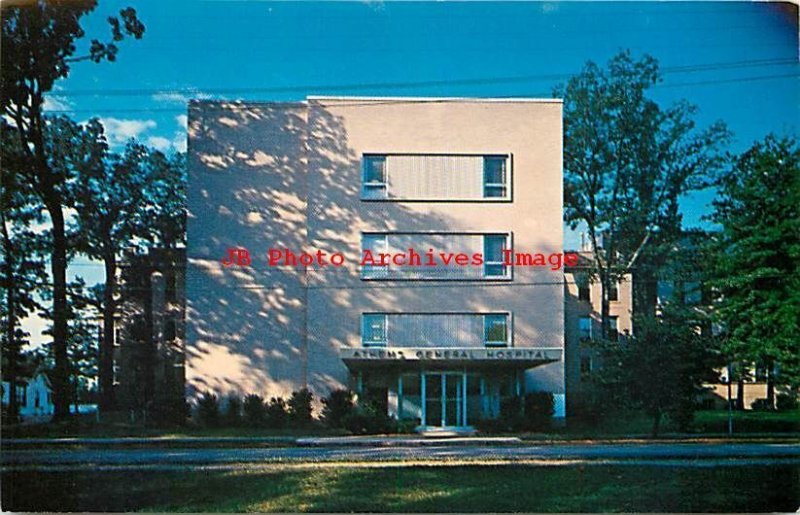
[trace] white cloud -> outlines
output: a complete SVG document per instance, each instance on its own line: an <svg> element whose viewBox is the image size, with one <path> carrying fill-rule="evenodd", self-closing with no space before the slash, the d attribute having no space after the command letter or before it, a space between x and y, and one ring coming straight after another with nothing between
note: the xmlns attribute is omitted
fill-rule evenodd
<svg viewBox="0 0 800 515"><path fill-rule="evenodd" d="M72 103L68 101L65 97L53 94L49 94L45 96L43 107L45 111L58 111L69 110L73 107Z"/></svg>
<svg viewBox="0 0 800 515"><path fill-rule="evenodd" d="M147 145L160 151L165 152L172 150L182 152L186 151L186 133L182 131L177 131L172 140L159 136L152 136L146 139Z"/></svg>
<svg viewBox="0 0 800 515"><path fill-rule="evenodd" d="M208 99L212 96L197 89L192 89L186 92L176 91L165 91L157 93L151 96L152 100L162 103L171 104L179 104L186 105L190 100L197 99Z"/></svg>
<svg viewBox="0 0 800 515"><path fill-rule="evenodd" d="M111 144L123 144L131 138L139 138L140 135L148 130L157 127L155 120L121 119L111 118L99 118L105 129L108 139Z"/></svg>
<svg viewBox="0 0 800 515"><path fill-rule="evenodd" d="M65 89L60 84L54 84L53 89L45 95L43 107L45 111L60 111L73 109L74 104L68 100L65 96L57 94Z"/></svg>
<svg viewBox="0 0 800 515"><path fill-rule="evenodd" d="M184 104L188 102L192 97L181 93L175 92L165 92L152 95L152 99L158 102L169 103L179 103Z"/></svg>
<svg viewBox="0 0 800 515"><path fill-rule="evenodd" d="M186 130L188 122L188 118L186 114L182 114L177 116L176 115L175 119L177 123L182 129Z"/></svg>
<svg viewBox="0 0 800 515"><path fill-rule="evenodd" d="M177 151L184 152L187 150L187 136L185 132L177 132L173 141L173 145Z"/></svg>
<svg viewBox="0 0 800 515"><path fill-rule="evenodd" d="M168 139L163 137L157 136L152 136L147 139L147 145L161 151L165 151L172 146L172 142Z"/></svg>

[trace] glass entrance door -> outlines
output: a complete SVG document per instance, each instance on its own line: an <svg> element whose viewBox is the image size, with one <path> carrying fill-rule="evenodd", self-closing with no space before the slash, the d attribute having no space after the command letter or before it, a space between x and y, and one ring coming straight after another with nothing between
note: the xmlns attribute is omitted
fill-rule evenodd
<svg viewBox="0 0 800 515"><path fill-rule="evenodd" d="M423 425L427 427L458 427L467 425L466 406L467 406L465 393L467 377L465 373L423 373L422 378L422 386L425 396L423 419Z"/></svg>

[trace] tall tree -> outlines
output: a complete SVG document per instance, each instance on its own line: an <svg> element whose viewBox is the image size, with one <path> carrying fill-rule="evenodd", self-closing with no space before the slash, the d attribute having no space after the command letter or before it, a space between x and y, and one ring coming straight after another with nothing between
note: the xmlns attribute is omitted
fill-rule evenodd
<svg viewBox="0 0 800 515"><path fill-rule="evenodd" d="M754 145L740 157L730 171L720 182L712 220L722 227L713 244L715 271L714 285L719 291L716 312L725 332L727 351L733 360L766 365L768 377L768 404L774 400L774 385L776 381L795 390L800 387L800 239L800 147L795 140L770 136Z"/></svg>
<svg viewBox="0 0 800 515"><path fill-rule="evenodd" d="M50 256L53 285L53 351L55 362L53 376L55 419L69 416L69 368L67 350L68 327L67 284L67 241L65 211L67 197L66 186L74 173L53 159L53 147L48 144L46 134L50 121L44 112L45 97L57 80L66 77L74 63L82 61L115 61L118 50L117 43L127 35L139 39L144 31L144 26L138 19L134 9L126 8L108 19L111 31L111 41L104 43L94 38L84 53L78 54L76 42L85 36L80 24L81 18L97 6L94 0L73 1L39 0L27 4L2 7L2 59L0 65L0 101L4 115L8 118L19 141L25 160L17 171L32 188L46 209L52 229Z"/></svg>
<svg viewBox="0 0 800 515"><path fill-rule="evenodd" d="M98 353L98 326L99 308L101 304L98 293L102 294L102 288L87 288L84 279L76 276L76 279L68 283L67 289L69 298L67 344L67 351L69 366L69 404L78 404L81 391L87 391L90 385L96 382L99 358ZM53 321L53 314L51 309L44 308L39 313L41 317ZM52 367L53 359L52 349L49 350L47 363ZM52 337L54 327L50 325L43 333ZM47 290L44 296L48 300L52 294Z"/></svg>
<svg viewBox="0 0 800 515"><path fill-rule="evenodd" d="M609 294L612 283L633 269L637 313L653 316L655 308L655 265L636 260L656 259L679 237L681 220L678 204L682 194L708 186L725 160L720 148L730 137L721 121L702 131L695 129L695 107L683 102L664 108L647 96L647 91L660 81L657 61L648 55L636 61L627 50L611 58L605 70L588 61L582 72L554 91L555 96L564 98L564 186L565 220L574 228L585 225L593 249L594 273L598 276L602 287L601 319L603 338L609 335Z"/></svg>
<svg viewBox="0 0 800 515"><path fill-rule="evenodd" d="M96 120L90 120L81 130L82 147L81 155L88 157L76 165L80 179L73 187L77 217L77 236L80 249L90 257L103 261L105 270L102 305L103 336L100 348L99 383L101 412L114 409L113 373L115 322L117 311L117 280L119 261L124 250L146 241L159 240L158 234L170 230L181 231L181 213L170 211L173 206L170 196L179 194L164 192L165 188L178 187L173 181L183 177L182 172L171 167L171 160L158 151L151 151L144 146L131 140L122 153L109 152L102 125ZM168 233L172 239L179 235ZM164 217L172 217L164 222Z"/></svg>
<svg viewBox="0 0 800 515"><path fill-rule="evenodd" d="M0 123L0 137L2 141L0 148L0 161L2 168L0 175L0 226L2 265L0 312L3 328L0 332L3 361L2 367L4 380L8 381L11 392L15 392L22 359L21 349L27 344L28 334L22 330L19 322L39 308L35 292L46 284L45 264L43 257L43 238L34 229L34 225L43 221L33 192L27 185L19 182L20 176L15 172L23 161L18 142L3 119ZM9 414L12 420L16 418L19 408L16 395L12 393L9 399Z"/></svg>

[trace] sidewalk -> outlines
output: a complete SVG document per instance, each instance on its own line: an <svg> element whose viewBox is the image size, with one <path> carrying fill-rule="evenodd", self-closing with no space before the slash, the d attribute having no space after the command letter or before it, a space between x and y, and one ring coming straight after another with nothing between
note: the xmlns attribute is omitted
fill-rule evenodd
<svg viewBox="0 0 800 515"><path fill-rule="evenodd" d="M179 447L190 448L248 448L271 447L415 447L432 446L461 447L516 446L589 445L612 444L622 445L645 444L676 444L779 443L800 444L800 438L795 435L777 435L745 435L733 438L720 436L696 435L675 436L652 439L634 435L618 437L574 438L548 438L526 439L514 436L483 437L479 436L461 437L435 437L416 435L383 435L320 437L314 436L225 436L221 437L197 436L119 437L106 438L88 437L38 438L0 438L1 449L80 447L105 448Z"/></svg>

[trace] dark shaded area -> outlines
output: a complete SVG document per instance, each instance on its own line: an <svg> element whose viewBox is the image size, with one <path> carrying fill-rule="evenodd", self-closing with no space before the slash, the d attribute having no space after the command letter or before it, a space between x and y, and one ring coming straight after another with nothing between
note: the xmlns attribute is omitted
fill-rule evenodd
<svg viewBox="0 0 800 515"><path fill-rule="evenodd" d="M255 511L370 512L378 509L390 512L597 512L617 511L638 512L794 512L800 504L800 468L796 466L700 468L616 466L535 467L527 466L460 466L454 467L352 468L257 472L156 472L152 471L67 473L15 472L2 474L3 509L18 511L121 511L144 510L171 511ZM108 487L100 490L95 487L101 481Z"/></svg>

